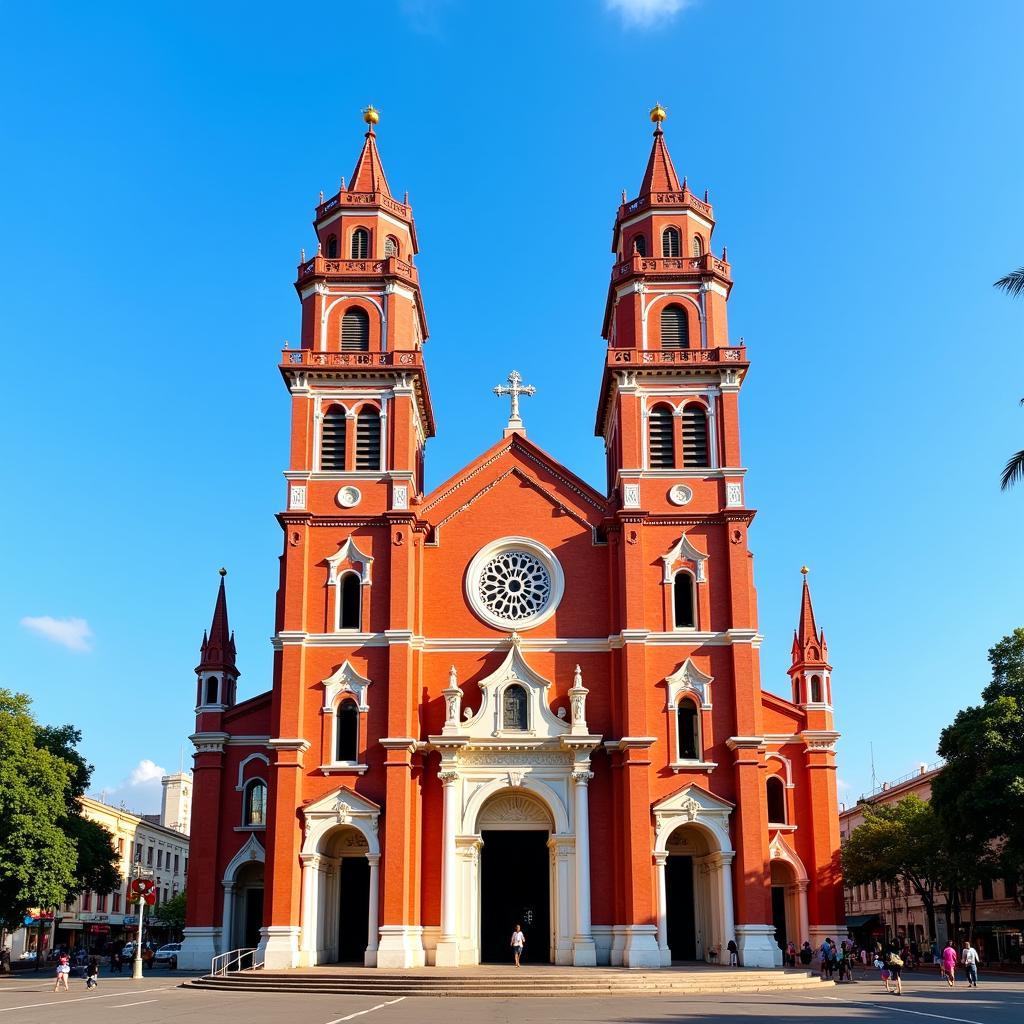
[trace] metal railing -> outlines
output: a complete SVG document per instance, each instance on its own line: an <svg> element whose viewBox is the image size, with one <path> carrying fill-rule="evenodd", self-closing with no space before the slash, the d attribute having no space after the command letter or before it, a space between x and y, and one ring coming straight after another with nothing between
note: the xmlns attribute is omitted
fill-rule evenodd
<svg viewBox="0 0 1024 1024"><path fill-rule="evenodd" d="M262 960L257 960L257 950L253 948L242 948L223 953L214 957L211 962L210 976L221 977L229 973L251 970L262 969L264 965Z"/></svg>

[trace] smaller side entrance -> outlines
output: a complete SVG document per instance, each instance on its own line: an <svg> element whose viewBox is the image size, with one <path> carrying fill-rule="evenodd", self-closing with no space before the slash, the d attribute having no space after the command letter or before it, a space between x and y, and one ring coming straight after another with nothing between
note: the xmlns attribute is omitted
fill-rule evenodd
<svg viewBox="0 0 1024 1024"><path fill-rule="evenodd" d="M547 846L548 832L536 830L484 830L481 834L483 844L481 852L481 958L483 962L510 963L512 959L510 941L515 925L520 923L527 938L523 963L548 963L550 958L551 931L550 924L550 856Z"/></svg>
<svg viewBox="0 0 1024 1024"><path fill-rule="evenodd" d="M369 883L369 862L365 856L346 856L341 858L339 872L340 904L338 918L338 961L342 963L354 963L363 964L368 941Z"/></svg>
<svg viewBox="0 0 1024 1024"><path fill-rule="evenodd" d="M788 943L786 904L786 890L784 886L774 885L771 888L772 914L776 942L779 948L784 951Z"/></svg>
<svg viewBox="0 0 1024 1024"><path fill-rule="evenodd" d="M691 961L697 959L696 944L696 923L694 892L694 866L692 856L672 855L667 858L666 865L667 936L672 961Z"/></svg>

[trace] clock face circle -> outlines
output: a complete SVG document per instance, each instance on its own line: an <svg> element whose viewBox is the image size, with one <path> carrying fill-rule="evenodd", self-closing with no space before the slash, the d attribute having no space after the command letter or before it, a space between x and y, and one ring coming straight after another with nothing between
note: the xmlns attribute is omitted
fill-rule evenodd
<svg viewBox="0 0 1024 1024"><path fill-rule="evenodd" d="M668 496L670 502L678 506L682 506L687 504L692 500L693 494L692 489L686 485L682 484L677 484L669 489Z"/></svg>
<svg viewBox="0 0 1024 1024"><path fill-rule="evenodd" d="M357 506L361 500L361 492L356 486L348 485L340 489L336 497L337 503L344 508L349 508Z"/></svg>

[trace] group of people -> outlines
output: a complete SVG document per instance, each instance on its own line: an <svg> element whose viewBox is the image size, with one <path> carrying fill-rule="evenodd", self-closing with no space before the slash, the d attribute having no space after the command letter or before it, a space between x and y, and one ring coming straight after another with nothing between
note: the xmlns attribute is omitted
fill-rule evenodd
<svg viewBox="0 0 1024 1024"><path fill-rule="evenodd" d="M61 952L57 959L54 992L60 990L69 991L68 981L71 971L71 956L66 952ZM93 954L87 960L85 965L86 987L91 990L97 987L99 975L99 958Z"/></svg>

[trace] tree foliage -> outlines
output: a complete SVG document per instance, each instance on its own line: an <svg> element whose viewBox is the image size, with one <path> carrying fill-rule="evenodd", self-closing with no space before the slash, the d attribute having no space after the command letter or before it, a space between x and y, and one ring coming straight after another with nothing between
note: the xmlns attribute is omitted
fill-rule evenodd
<svg viewBox="0 0 1024 1024"><path fill-rule="evenodd" d="M186 896L185 890L161 903L156 909L155 916L164 922L174 935L178 937L182 935L185 924Z"/></svg>
<svg viewBox="0 0 1024 1024"><path fill-rule="evenodd" d="M29 697L0 688L0 926L15 928L29 908L54 906L64 901L75 880L77 855L73 840L62 827L67 811L66 795L73 773L72 766L37 743L37 726L31 715Z"/></svg>
<svg viewBox="0 0 1024 1024"><path fill-rule="evenodd" d="M994 867L1006 875L1024 882L1024 628L1018 628L989 650L989 661L992 668L992 680L982 693L982 704L963 709L941 735L938 750L947 765L933 785L932 803L944 827L968 847L983 843L998 861Z"/></svg>

